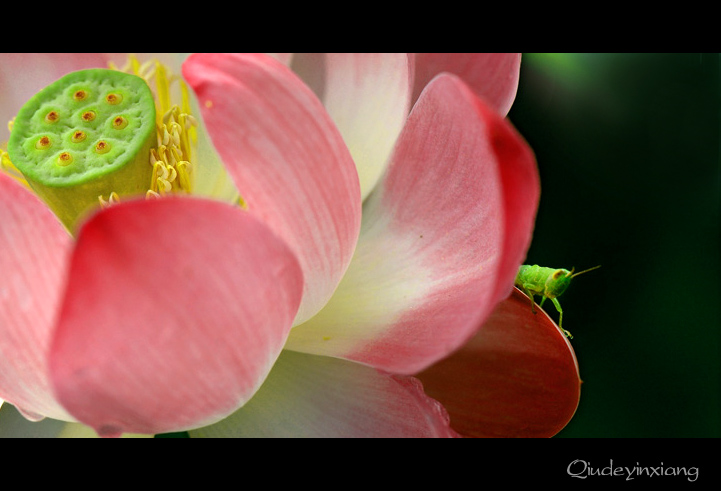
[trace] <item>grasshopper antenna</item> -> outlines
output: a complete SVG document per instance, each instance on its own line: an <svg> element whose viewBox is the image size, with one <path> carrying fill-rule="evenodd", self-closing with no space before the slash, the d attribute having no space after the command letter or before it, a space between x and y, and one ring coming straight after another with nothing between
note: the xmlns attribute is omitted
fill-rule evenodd
<svg viewBox="0 0 721 491"><path fill-rule="evenodd" d="M601 267L601 265L600 265L593 267L579 272L571 275L570 277L572 278L581 274L597 269Z"/></svg>

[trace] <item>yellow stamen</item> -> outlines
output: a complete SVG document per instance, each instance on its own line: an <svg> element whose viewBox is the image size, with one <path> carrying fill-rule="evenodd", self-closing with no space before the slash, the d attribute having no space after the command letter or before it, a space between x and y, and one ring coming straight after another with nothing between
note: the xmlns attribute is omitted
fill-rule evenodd
<svg viewBox="0 0 721 491"><path fill-rule="evenodd" d="M190 191L189 162L185 161L180 161L176 166L178 174L178 178L179 184L181 189L188 192Z"/></svg>
<svg viewBox="0 0 721 491"><path fill-rule="evenodd" d="M182 160L182 152L176 145L170 147L169 157L170 157L169 163L173 166L177 165L178 162Z"/></svg>
<svg viewBox="0 0 721 491"><path fill-rule="evenodd" d="M138 75L140 66L138 59L133 55L129 55L128 57L128 61L129 61L132 68L133 74Z"/></svg>
<svg viewBox="0 0 721 491"><path fill-rule="evenodd" d="M179 131L181 127L180 128L180 124L176 122L172 122L170 126L170 129L169 133L173 143L174 147L179 149L180 147L180 135Z"/></svg>
<svg viewBox="0 0 721 491"><path fill-rule="evenodd" d="M170 109L171 105L170 101L169 84L165 67L160 62L156 62L155 67L156 86L159 106L157 113L160 118Z"/></svg>
<svg viewBox="0 0 721 491"><path fill-rule="evenodd" d="M182 130L180 134L181 136L181 148L187 159L191 159L191 139L193 144L196 144L195 127L197 123L191 115L183 113L181 115L180 122Z"/></svg>
<svg viewBox="0 0 721 491"><path fill-rule="evenodd" d="M154 168L150 191L163 193L171 191L190 192L192 185L191 172L192 166L190 157L191 151L189 132L198 123L191 115L183 113L177 105L173 105L170 109L163 114L157 128L157 135L158 147L151 150L149 161ZM169 184L172 189L167 189Z"/></svg>
<svg viewBox="0 0 721 491"><path fill-rule="evenodd" d="M181 121L187 131L194 145L197 143L197 133L195 127L197 126L197 122L191 114L191 110L189 92L186 84L182 80L180 84L181 89L182 109L182 113L191 125L189 127L185 125L184 121ZM188 158L190 158L190 153L188 153Z"/></svg>
<svg viewBox="0 0 721 491"><path fill-rule="evenodd" d="M162 145L166 146L167 147L170 142L170 135L165 125L163 125L162 128Z"/></svg>
<svg viewBox="0 0 721 491"><path fill-rule="evenodd" d="M147 80L151 79L155 74L155 60L148 60L139 67L137 75Z"/></svg>
<svg viewBox="0 0 721 491"><path fill-rule="evenodd" d="M166 169L168 175L166 178L168 182L172 183L174 182L176 178L178 173L175 167L173 166L167 166Z"/></svg>
<svg viewBox="0 0 721 491"><path fill-rule="evenodd" d="M157 181L162 175L164 169L164 165L162 161L156 160L153 164L153 171L151 179L151 185L150 190L157 193L158 188Z"/></svg>
<svg viewBox="0 0 721 491"><path fill-rule="evenodd" d="M166 146L161 144L157 148L157 154L156 159L164 163L166 158Z"/></svg>
<svg viewBox="0 0 721 491"><path fill-rule="evenodd" d="M172 186L171 183L166 180L162 178L158 178L157 181L158 189L158 193L159 191L160 195L164 195L168 193L172 190Z"/></svg>
<svg viewBox="0 0 721 491"><path fill-rule="evenodd" d="M101 208L106 208L109 206L120 203L119 195L114 192L110 192L108 200L105 200L102 195L98 196L98 198Z"/></svg>

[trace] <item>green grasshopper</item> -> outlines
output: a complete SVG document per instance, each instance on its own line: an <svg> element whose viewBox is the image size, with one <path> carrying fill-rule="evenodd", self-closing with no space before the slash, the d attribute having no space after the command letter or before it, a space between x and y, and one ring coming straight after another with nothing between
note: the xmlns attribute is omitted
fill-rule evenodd
<svg viewBox="0 0 721 491"><path fill-rule="evenodd" d="M515 286L525 292L531 300L532 311L535 315L535 306L534 295L542 295L541 308L546 298L550 298L559 313L559 328L561 328L567 337L573 338L570 332L562 328L562 323L563 311L557 298L564 293L570 284L572 278L600 267L601 265L573 274L574 267L571 271L564 269L558 269L543 267L536 265L522 265L519 269L515 281Z"/></svg>

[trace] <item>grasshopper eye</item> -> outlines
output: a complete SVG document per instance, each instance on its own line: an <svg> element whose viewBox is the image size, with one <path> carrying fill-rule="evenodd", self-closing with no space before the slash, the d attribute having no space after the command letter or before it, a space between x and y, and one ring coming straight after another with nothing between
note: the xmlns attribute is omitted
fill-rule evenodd
<svg viewBox="0 0 721 491"><path fill-rule="evenodd" d="M557 270L552 274L552 279L555 280L559 279L560 277L564 276L564 271L561 269Z"/></svg>

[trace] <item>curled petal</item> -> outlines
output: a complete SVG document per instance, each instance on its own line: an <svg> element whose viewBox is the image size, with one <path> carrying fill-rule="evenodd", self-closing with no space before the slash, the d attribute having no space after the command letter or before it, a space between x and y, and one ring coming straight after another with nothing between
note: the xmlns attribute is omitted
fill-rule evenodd
<svg viewBox="0 0 721 491"><path fill-rule="evenodd" d="M291 66L309 85L319 98L339 129L350 151L358 170L362 199L366 198L373 189L386 167L388 159L410 109L411 74L407 55L403 53L313 53L309 54L295 54Z"/></svg>
<svg viewBox="0 0 721 491"><path fill-rule="evenodd" d="M0 396L23 411L25 415L33 419L49 416L58 419L73 420L55 400L47 374L46 356L51 342L55 318L63 290L67 263L72 245L71 238L52 212L37 197L4 173L0 172L0 260L0 360Z"/></svg>
<svg viewBox="0 0 721 491"><path fill-rule="evenodd" d="M281 350L300 301L302 276L296 260L286 245L251 215L223 203L200 199L168 198L159 200L127 201L97 213L81 228L71 263L67 290L50 355L50 368L58 399L77 420L92 427L101 435L172 432L209 424L230 414L248 400L261 384Z"/></svg>
<svg viewBox="0 0 721 491"><path fill-rule="evenodd" d="M310 355L284 350L263 386L248 404L221 422L190 432L193 437L431 437L448 437L457 436L448 426L448 417L442 406L425 395L418 381L410 377L397 377L382 373L372 368L355 363L328 357Z"/></svg>
<svg viewBox="0 0 721 491"><path fill-rule="evenodd" d="M349 264L356 241L360 224L360 194L357 172L343 139L319 101L306 85L285 66L267 55L231 54L193 54L183 65L184 76L197 95L204 120L214 146L224 162L248 208L248 212L258 217L281 238L288 243L300 261L305 280L303 300L298 316L298 322L309 318L327 302Z"/></svg>
<svg viewBox="0 0 721 491"><path fill-rule="evenodd" d="M476 93L487 101L500 115L505 116L510 109L517 93L519 78L521 57L521 53L416 53L415 58L414 102L427 83L439 73L446 72L457 75L465 81Z"/></svg>
<svg viewBox="0 0 721 491"><path fill-rule="evenodd" d="M575 412L579 401L581 383L574 351L565 336L546 313L537 307L535 316L531 311L530 299L515 288L512 295L500 304L478 332L462 349L419 374L427 393L441 402L449 412L453 429L466 436L487 437L551 437L566 425Z"/></svg>
<svg viewBox="0 0 721 491"><path fill-rule="evenodd" d="M539 183L533 152L511 126L471 92L460 79L450 75L437 76L420 97L397 144L386 176L364 205L361 236L350 268L328 305L310 321L295 328L288 339L288 349L344 357L397 373L415 373L452 352L467 340L498 303L510 293L518 267L529 245L539 196Z"/></svg>

